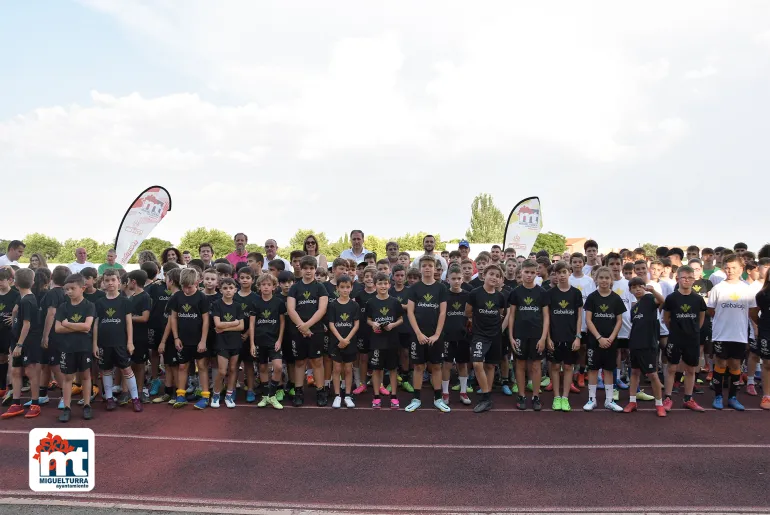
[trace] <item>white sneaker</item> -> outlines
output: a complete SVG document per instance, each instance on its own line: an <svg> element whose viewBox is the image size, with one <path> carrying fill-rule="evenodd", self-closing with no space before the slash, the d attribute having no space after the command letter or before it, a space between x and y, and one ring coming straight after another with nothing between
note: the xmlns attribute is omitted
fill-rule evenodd
<svg viewBox="0 0 770 515"><path fill-rule="evenodd" d="M450 407L445 403L443 399L439 398L434 400L434 407L445 413L447 413L451 411Z"/></svg>
<svg viewBox="0 0 770 515"><path fill-rule="evenodd" d="M122 389L120 385L115 385L112 387L113 393L114 394L120 394L122 391Z"/></svg>
<svg viewBox="0 0 770 515"><path fill-rule="evenodd" d="M419 399L412 399L412 400L407 406L405 409L406 412L412 412L421 407L421 400Z"/></svg>
<svg viewBox="0 0 770 515"><path fill-rule="evenodd" d="M593 411L597 406L595 399L589 399L587 403L584 405L583 410L586 411Z"/></svg>
<svg viewBox="0 0 770 515"><path fill-rule="evenodd" d="M353 400L350 396L346 396L344 399L345 404L347 408L355 408L355 404Z"/></svg>
<svg viewBox="0 0 770 515"><path fill-rule="evenodd" d="M607 400L606 400L604 404L605 409L608 409L615 412L622 412L623 408L613 401Z"/></svg>
<svg viewBox="0 0 770 515"><path fill-rule="evenodd" d="M333 408L337 409L341 407L342 400L340 396L338 394L334 399L333 403L332 404L332 408Z"/></svg>
<svg viewBox="0 0 770 515"><path fill-rule="evenodd" d="M231 395L226 395L225 398L225 404L227 408L235 408L236 404L234 400Z"/></svg>
<svg viewBox="0 0 770 515"><path fill-rule="evenodd" d="M210 407L213 408L219 408L220 406L220 394L214 394L210 403Z"/></svg>

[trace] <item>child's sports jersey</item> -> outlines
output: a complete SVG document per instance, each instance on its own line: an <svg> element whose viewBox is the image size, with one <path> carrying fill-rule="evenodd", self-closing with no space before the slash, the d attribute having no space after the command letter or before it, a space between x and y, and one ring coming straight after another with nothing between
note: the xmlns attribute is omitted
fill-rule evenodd
<svg viewBox="0 0 770 515"><path fill-rule="evenodd" d="M329 323L333 324L335 328L339 333L342 338L347 338L353 328L355 321L360 319L361 310L357 302L350 300L344 304L337 301L329 305L328 317ZM359 330L360 332L360 323Z"/></svg>
<svg viewBox="0 0 770 515"><path fill-rule="evenodd" d="M0 294L0 343L7 344L5 348L8 348L13 338L13 334L12 327L6 324L5 320L12 315L13 309L20 299L20 295L18 291L12 288L5 294Z"/></svg>
<svg viewBox="0 0 770 515"><path fill-rule="evenodd" d="M20 298L18 302L18 308L14 326L14 334L17 341L20 337L23 321L29 321L29 331L23 343L27 346L39 346L41 342L42 332L42 326L40 322L40 314L36 298L34 294L30 293Z"/></svg>
<svg viewBox="0 0 770 515"><path fill-rule="evenodd" d="M702 297L694 292L684 295L677 290L666 298L663 306L664 310L670 313L670 321L669 328L671 342L678 343L695 342L697 345L700 341L700 313L706 312L707 308L706 303Z"/></svg>
<svg viewBox="0 0 770 515"><path fill-rule="evenodd" d="M131 313L132 307L129 299L118 294L114 299L110 299L106 296L99 299L95 304L96 316L95 324L98 324L98 339L97 343L99 347L104 348L126 347L127 343L127 327L126 323L127 315Z"/></svg>
<svg viewBox="0 0 770 515"><path fill-rule="evenodd" d="M374 322L383 323L394 323L403 316L403 308L399 301L393 297L389 297L382 299L375 297L369 300L366 306L366 316ZM397 330L387 331L383 329L379 334L372 331L370 338L370 348L374 350L394 349L398 344L398 334Z"/></svg>
<svg viewBox="0 0 770 515"><path fill-rule="evenodd" d="M472 310L472 338L474 341L479 340L484 340L490 342L500 341L502 335L502 331L500 313L500 309L505 310L508 304L504 294L497 291L489 293L483 288L477 288L470 292L467 297L467 304L471 306Z"/></svg>
<svg viewBox="0 0 770 515"><path fill-rule="evenodd" d="M241 334L247 334L250 327L250 316L256 316L256 300L261 296L258 294L250 291L248 295L242 295L240 290L234 296L233 301L239 304L241 309L244 322L244 328ZM221 299L221 294L218 295ZM256 346L256 339L255 344Z"/></svg>
<svg viewBox="0 0 770 515"><path fill-rule="evenodd" d="M448 290L442 284L437 282L427 286L424 282L420 281L411 286L409 289L408 299L414 303L414 315L420 330L423 334L429 337L435 334L437 328L441 303L446 302Z"/></svg>
<svg viewBox="0 0 770 515"><path fill-rule="evenodd" d="M640 298L636 303L632 309L632 326L629 338L629 349L634 350L656 350L658 347L658 306L655 301L655 297L651 294L647 294Z"/></svg>
<svg viewBox="0 0 770 515"><path fill-rule="evenodd" d="M399 291L396 290L395 286L392 286L388 292L389 296L396 298L402 306L403 311L404 315L402 317L404 321L398 328L398 333L404 333L408 334L412 332L406 313L406 306L408 302L408 289L406 286Z"/></svg>
<svg viewBox="0 0 770 515"><path fill-rule="evenodd" d="M212 317L218 317L221 322L230 322L242 320L245 317L240 303L234 301L228 304L221 297L213 302L210 309L212 319L210 325L215 325ZM216 350L237 350L241 348L242 342L239 331L224 331L220 333L216 333Z"/></svg>
<svg viewBox="0 0 770 515"><path fill-rule="evenodd" d="M542 308L548 305L548 293L541 287L536 285L532 288L528 288L523 285L519 285L510 294L508 303L515 309L514 330L514 337L517 339L528 339L535 338L539 339L542 335L543 325L543 313Z"/></svg>
<svg viewBox="0 0 770 515"><path fill-rule="evenodd" d="M483 287L483 280L479 277L477 276L471 280L469 284L472 289Z"/></svg>
<svg viewBox="0 0 770 515"><path fill-rule="evenodd" d="M339 293L337 290L337 285L332 283L331 281L327 281L322 284L326 290L329 298L329 302L335 300L339 297Z"/></svg>
<svg viewBox="0 0 770 515"><path fill-rule="evenodd" d="M707 306L715 310L712 325L712 341L719 342L731 342L748 343L749 333L749 309L757 307L755 296L751 294L751 290L745 282L730 283L722 281L711 290L708 296Z"/></svg>
<svg viewBox="0 0 770 515"><path fill-rule="evenodd" d="M93 293L89 293L85 292L84 293L83 295L85 300L87 300L95 305L95 304L99 299L104 297L106 296L106 292L97 289Z"/></svg>
<svg viewBox="0 0 770 515"><path fill-rule="evenodd" d="M755 299L759 311L758 330L762 333L770 332L770 288L766 289L762 289L756 294Z"/></svg>
<svg viewBox="0 0 770 515"><path fill-rule="evenodd" d="M570 286L567 291L560 290L558 286L554 286L548 293L547 302L550 317L549 322L550 326L549 328L551 340L555 342L570 342L574 341L577 335L578 328L577 326L579 309L582 307L582 296L580 291L576 288Z"/></svg>
<svg viewBox="0 0 770 515"><path fill-rule="evenodd" d="M371 333L371 327L366 324L366 305L370 299L376 297L376 290L368 293L366 290L362 289L353 297L360 309L359 318L360 322L357 336L361 338L368 339Z"/></svg>
<svg viewBox="0 0 770 515"><path fill-rule="evenodd" d="M570 275L569 280L569 284L579 290L582 296L582 304L584 305L588 297L596 288L594 280L589 275L585 275L579 278L575 277L574 275ZM581 329L582 333L587 331L585 319L585 313L584 311Z"/></svg>
<svg viewBox="0 0 770 515"><path fill-rule="evenodd" d="M88 317L95 317L96 313L94 304L84 298L79 304L73 305L69 299L57 308L56 321L60 322L66 320L73 323L84 323ZM75 332L59 334L58 342L60 352L64 353L89 352L92 348L92 328L87 332Z"/></svg>
<svg viewBox="0 0 770 515"><path fill-rule="evenodd" d="M459 341L466 340L467 336L466 324L467 320L465 313L466 305L468 301L469 292L462 290L458 293L452 292L451 289L448 293L446 318L444 328L445 340L450 341Z"/></svg>
<svg viewBox="0 0 770 515"><path fill-rule="evenodd" d="M209 302L205 294L201 291L197 291L192 295L188 296L181 290L173 294L168 303L169 309L176 312L178 332L178 336L184 346L197 346L202 339L209 335L202 335L203 321L203 314L208 314L210 307Z"/></svg>
<svg viewBox="0 0 770 515"><path fill-rule="evenodd" d="M617 322L617 317L627 310L619 295L611 291L605 298L597 289L589 295L584 306L584 311L592 313L592 321L599 334L603 337L609 337L612 333ZM593 334L589 332L589 338L593 339Z"/></svg>
<svg viewBox="0 0 770 515"><path fill-rule="evenodd" d="M143 291L129 298L131 309L132 317L141 317L145 311L151 311L152 303L150 296L144 291ZM149 341L148 331L149 329L149 322L144 323L140 322L135 322L132 318L133 337L133 341L136 347L146 346Z"/></svg>
<svg viewBox="0 0 770 515"><path fill-rule="evenodd" d="M301 320L305 322L311 319L319 309L319 302L321 298L326 297L328 298L328 294L325 288L321 284L314 280L307 284L300 280L293 284L289 291L288 296L295 299L295 309ZM308 329L314 332L323 333L323 320L318 320L320 321Z"/></svg>
<svg viewBox="0 0 770 515"><path fill-rule="evenodd" d="M155 282L148 286L145 290L151 298L151 309L149 323L149 327L157 332L162 332L165 328L167 318L164 314L166 305L171 296L172 292L166 288L165 283L159 283Z"/></svg>
<svg viewBox="0 0 770 515"><path fill-rule="evenodd" d="M255 345L259 347L267 347L274 346L278 339L280 328L280 317L286 314L286 303L277 296L273 296L267 301L263 299L261 295L256 298L254 303L255 317Z"/></svg>

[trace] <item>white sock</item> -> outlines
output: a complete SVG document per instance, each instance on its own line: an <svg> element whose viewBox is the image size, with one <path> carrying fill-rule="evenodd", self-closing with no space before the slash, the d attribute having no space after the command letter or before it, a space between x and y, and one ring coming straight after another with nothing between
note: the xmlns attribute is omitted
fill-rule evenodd
<svg viewBox="0 0 770 515"><path fill-rule="evenodd" d="M467 389L468 377L461 377L463 376L459 377L460 387L460 393L466 393Z"/></svg>
<svg viewBox="0 0 770 515"><path fill-rule="evenodd" d="M132 399L138 399L138 390L135 376L133 374L126 378L127 385Z"/></svg>
<svg viewBox="0 0 770 515"><path fill-rule="evenodd" d="M754 385L755 383L755 379L754 375L749 375L747 378L747 384L750 385Z"/></svg>
<svg viewBox="0 0 770 515"><path fill-rule="evenodd" d="M612 402L613 400L613 396L614 384L605 382L605 402Z"/></svg>
<svg viewBox="0 0 770 515"><path fill-rule="evenodd" d="M630 403L636 403L636 397L635 395L631 395L629 398Z"/></svg>
<svg viewBox="0 0 770 515"><path fill-rule="evenodd" d="M655 406L662 406L663 404L662 399L655 399Z"/></svg>
<svg viewBox="0 0 770 515"><path fill-rule="evenodd" d="M444 394L448 394L449 392L449 381L443 381L442 379L442 393Z"/></svg>
<svg viewBox="0 0 770 515"><path fill-rule="evenodd" d="M110 371L103 371L103 382L104 390L103 392L105 399L109 399L113 398L113 377Z"/></svg>
<svg viewBox="0 0 770 515"><path fill-rule="evenodd" d="M589 400L591 400L595 401L596 397L597 385L595 384L589 384Z"/></svg>
<svg viewBox="0 0 770 515"><path fill-rule="evenodd" d="M324 382L324 386L327 388L329 388L331 384L331 380L325 380Z"/></svg>
<svg viewBox="0 0 770 515"><path fill-rule="evenodd" d="M354 382L356 385L360 385L361 384L360 375L360 369L358 368L354 368L353 371L353 376Z"/></svg>

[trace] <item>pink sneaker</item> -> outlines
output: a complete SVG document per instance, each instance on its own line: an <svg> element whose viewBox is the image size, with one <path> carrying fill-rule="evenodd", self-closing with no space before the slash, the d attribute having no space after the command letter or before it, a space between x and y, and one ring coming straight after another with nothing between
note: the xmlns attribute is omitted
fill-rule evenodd
<svg viewBox="0 0 770 515"><path fill-rule="evenodd" d="M754 384L748 384L746 388L746 393L749 395L753 396L757 396L758 394L757 392Z"/></svg>
<svg viewBox="0 0 770 515"><path fill-rule="evenodd" d="M667 398L665 399L664 399L662 404L664 408L666 411L670 411L671 410L673 406L673 400L672 402L671 398Z"/></svg>
<svg viewBox="0 0 770 515"><path fill-rule="evenodd" d="M390 394L390 392L382 385L380 385L379 389L379 393L384 396L389 396Z"/></svg>
<svg viewBox="0 0 770 515"><path fill-rule="evenodd" d="M378 409L381 408L381 399L378 398L374 398L372 402L372 408Z"/></svg>
<svg viewBox="0 0 770 515"><path fill-rule="evenodd" d="M400 408L400 404L398 400L399 399L391 399L390 402L390 407L393 409L398 409Z"/></svg>
<svg viewBox="0 0 770 515"><path fill-rule="evenodd" d="M442 393L442 399L445 404L449 405L450 401L450 398L448 393Z"/></svg>
<svg viewBox="0 0 770 515"><path fill-rule="evenodd" d="M365 392L366 390L366 384L362 383L352 392L355 395L359 395Z"/></svg>

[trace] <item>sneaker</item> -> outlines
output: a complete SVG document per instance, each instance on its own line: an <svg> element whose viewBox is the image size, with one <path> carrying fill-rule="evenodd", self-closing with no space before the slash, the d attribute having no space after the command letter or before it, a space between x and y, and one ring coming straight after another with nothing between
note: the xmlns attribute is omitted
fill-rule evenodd
<svg viewBox="0 0 770 515"><path fill-rule="evenodd" d="M705 409L698 404L695 400L691 398L689 401L684 402L683 406L688 409L698 412L705 412Z"/></svg>
<svg viewBox="0 0 770 515"><path fill-rule="evenodd" d="M706 377L706 381L707 383L711 383L713 379L713 372L711 371L709 371Z"/></svg>
<svg viewBox="0 0 770 515"><path fill-rule="evenodd" d="M704 390L703 389L699 387L694 385L693 390L693 394L696 395L700 395L704 394Z"/></svg>
<svg viewBox="0 0 770 515"><path fill-rule="evenodd" d="M49 403L50 400L48 396L44 396L46 397L39 397L38 400L38 405L43 405ZM30 407L33 405L31 399L22 405L26 408Z"/></svg>
<svg viewBox="0 0 770 515"><path fill-rule="evenodd" d="M673 402L670 397L668 397L663 400L663 404L662 404L666 411L670 411L673 406Z"/></svg>
<svg viewBox="0 0 770 515"><path fill-rule="evenodd" d="M481 413L490 410L492 406L492 404L490 400L482 399L473 409L474 413Z"/></svg>
<svg viewBox="0 0 770 515"><path fill-rule="evenodd" d="M332 404L332 408L337 409L341 408L342 400L342 399L340 395L336 395L334 399Z"/></svg>
<svg viewBox="0 0 770 515"><path fill-rule="evenodd" d="M470 405L471 403L471 401L467 393L460 393L459 396L462 404L466 405Z"/></svg>
<svg viewBox="0 0 770 515"><path fill-rule="evenodd" d="M374 398L371 406L374 409L380 409L381 407L381 399L379 398Z"/></svg>
<svg viewBox="0 0 770 515"><path fill-rule="evenodd" d="M712 403L713 408L718 410L722 410L724 406L723 405L723 397L720 395L716 395Z"/></svg>
<svg viewBox="0 0 770 515"><path fill-rule="evenodd" d="M738 411L744 411L745 407L738 401L737 397L733 396L728 399L728 407Z"/></svg>
<svg viewBox="0 0 770 515"><path fill-rule="evenodd" d="M62 410L65 408L64 402L61 398L58 404L57 409Z"/></svg>
<svg viewBox="0 0 770 515"><path fill-rule="evenodd" d="M30 418L34 418L40 415L41 411L41 409L40 405L32 405L29 410L24 416L29 419Z"/></svg>
<svg viewBox="0 0 770 515"><path fill-rule="evenodd" d="M10 418L24 414L24 409L21 405L17 404L12 404L0 417L0 418L5 419Z"/></svg>
<svg viewBox="0 0 770 515"><path fill-rule="evenodd" d="M12 400L12 392L9 388L5 393L3 397L2 404L3 406L7 406L11 404Z"/></svg>
<svg viewBox="0 0 770 515"><path fill-rule="evenodd" d="M150 397L148 392L144 391L140 393L139 398L142 404L147 404L151 402Z"/></svg>
<svg viewBox="0 0 770 515"><path fill-rule="evenodd" d="M438 410L444 413L447 413L451 411L450 407L442 400L444 399L435 399L433 404Z"/></svg>
<svg viewBox="0 0 770 515"><path fill-rule="evenodd" d="M583 373L578 373L577 376L578 381L577 382L579 388L584 388L585 386L585 374Z"/></svg>
<svg viewBox="0 0 770 515"><path fill-rule="evenodd" d="M510 385L506 384L505 383L502 387L502 393L507 396L512 396L513 394L512 389L511 391ZM483 410L486 411L486 410L487 409Z"/></svg>
<svg viewBox="0 0 770 515"><path fill-rule="evenodd" d="M445 404L448 405L450 404L450 397L448 393L446 394L442 394L442 399Z"/></svg>
<svg viewBox="0 0 770 515"><path fill-rule="evenodd" d="M549 376L543 376L540 383L541 387L546 387L550 385L551 381Z"/></svg>
<svg viewBox="0 0 770 515"><path fill-rule="evenodd" d="M62 410L62 412L58 418L59 422L65 423L69 422L71 417L71 409L67 408L66 408Z"/></svg>
<svg viewBox="0 0 770 515"><path fill-rule="evenodd" d="M586 411L593 411L597 406L595 399L589 399L587 403L583 406L583 410Z"/></svg>
<svg viewBox="0 0 770 515"><path fill-rule="evenodd" d="M120 406L124 406L128 404L131 400L131 395L127 392L122 392L118 398L118 403Z"/></svg>
<svg viewBox="0 0 770 515"><path fill-rule="evenodd" d="M151 381L151 383L149 393L150 396L154 396L158 395L159 392L162 387L163 384L160 379L155 379Z"/></svg>
<svg viewBox="0 0 770 515"><path fill-rule="evenodd" d="M760 404L760 408L767 410L770 410L770 396L763 396L763 397Z"/></svg>
<svg viewBox="0 0 770 515"><path fill-rule="evenodd" d="M328 402L328 396L327 391L325 388L321 388L317 390L317 406L322 407L323 407L327 406Z"/></svg>
<svg viewBox="0 0 770 515"><path fill-rule="evenodd" d="M526 390L532 392L533 390L533 385L531 380L528 380L526 384Z"/></svg>
<svg viewBox="0 0 770 515"><path fill-rule="evenodd" d="M26 392L30 391L31 387L29 382L25 380L23 383L21 390L21 392Z"/></svg>
<svg viewBox="0 0 770 515"><path fill-rule="evenodd" d="M615 387L620 390L626 390L630 389L628 384L623 382L619 377L615 382Z"/></svg>
<svg viewBox="0 0 770 515"><path fill-rule="evenodd" d="M268 397L268 403L275 409L283 410L283 405L277 400L276 396L272 396Z"/></svg>
<svg viewBox="0 0 770 515"><path fill-rule="evenodd" d="M236 404L233 395L226 395L225 398L225 404L227 408L231 408L231 409L236 407Z"/></svg>
<svg viewBox="0 0 770 515"><path fill-rule="evenodd" d="M412 399L412 401L406 406L405 411L408 412L413 412L419 408L421 407L421 400L419 399Z"/></svg>
<svg viewBox="0 0 770 515"><path fill-rule="evenodd" d="M746 393L751 396L757 396L758 394L756 390L756 388L754 384L748 384L746 388Z"/></svg>
<svg viewBox="0 0 770 515"><path fill-rule="evenodd" d="M518 384L516 383L514 383L511 389L513 394L517 394L519 393Z"/></svg>
<svg viewBox="0 0 770 515"><path fill-rule="evenodd" d="M307 376L307 384L308 386L312 386L315 385L315 384L314 376L311 374L308 375Z"/></svg>
<svg viewBox="0 0 770 515"><path fill-rule="evenodd" d="M390 394L390 390L381 385L379 388L379 391L380 395L385 396L389 396Z"/></svg>
<svg viewBox="0 0 770 515"><path fill-rule="evenodd" d="M357 388L353 390L352 394L355 395L360 395L366 391L366 385L365 383L361 383Z"/></svg>
<svg viewBox="0 0 770 515"><path fill-rule="evenodd" d="M605 400L604 407L609 410L615 412L622 412L623 408L613 401Z"/></svg>
<svg viewBox="0 0 770 515"><path fill-rule="evenodd" d="M552 411L561 411L561 406L562 398L560 397L554 397L552 404Z"/></svg>
<svg viewBox="0 0 770 515"><path fill-rule="evenodd" d="M619 390L615 389L613 391L613 401L618 402L619 400Z"/></svg>
<svg viewBox="0 0 770 515"><path fill-rule="evenodd" d="M566 412L570 412L571 410L571 405L568 398L562 396L561 401L561 411Z"/></svg>
<svg viewBox="0 0 770 515"><path fill-rule="evenodd" d="M93 401L96 397L99 394L100 390L97 386L93 385L92 387L91 396L91 401Z"/></svg>
<svg viewBox="0 0 770 515"><path fill-rule="evenodd" d="M405 391L409 393L413 393L414 389L410 382L404 380L401 384L401 388ZM459 386L458 384L458 388L459 390Z"/></svg>
<svg viewBox="0 0 770 515"><path fill-rule="evenodd" d="M72 387L71 392L72 396L80 395L82 392L82 387L78 385L73 384Z"/></svg>
<svg viewBox="0 0 770 515"><path fill-rule="evenodd" d="M173 406L176 402L176 397L170 396L169 397L168 405L169 405Z"/></svg>
<svg viewBox="0 0 770 515"><path fill-rule="evenodd" d="M175 400L174 399L173 407L177 409L180 408L184 407L187 403L188 402L185 396L183 395L179 395L181 396L177 396Z"/></svg>
<svg viewBox="0 0 770 515"><path fill-rule="evenodd" d="M346 408L355 408L355 404L353 400L350 396L346 396L344 399L344 401Z"/></svg>
<svg viewBox="0 0 770 515"><path fill-rule="evenodd" d="M580 393L581 390L573 383L571 383L570 386L570 393Z"/></svg>
<svg viewBox="0 0 770 515"><path fill-rule="evenodd" d="M657 416L660 417L666 417L667 415L667 411L664 406L660 405L659 404L656 408Z"/></svg>
<svg viewBox="0 0 770 515"><path fill-rule="evenodd" d="M212 408L219 408L220 406L220 394L214 393L216 394L213 394L211 399L210 406Z"/></svg>
<svg viewBox="0 0 770 515"><path fill-rule="evenodd" d="M642 401L653 401L654 397L640 390L636 395L637 401L641 400Z"/></svg>
<svg viewBox="0 0 770 515"><path fill-rule="evenodd" d="M136 399L132 399L133 408L134 412L138 413L143 411L142 401L138 398L134 398ZM204 400L206 399L202 399L200 400ZM197 403L196 406L197 408Z"/></svg>
<svg viewBox="0 0 770 515"><path fill-rule="evenodd" d="M111 397L106 400L106 410L108 411L112 411L116 409L117 407L117 403L113 397Z"/></svg>
<svg viewBox="0 0 770 515"><path fill-rule="evenodd" d="M164 394L160 397L158 397L152 400L152 403L156 404L165 403L169 402L171 400L171 396L168 394ZM115 402L115 399L111 397L112 401Z"/></svg>
<svg viewBox="0 0 770 515"><path fill-rule="evenodd" d="M285 397L285 393L283 389L281 388L279 388L276 392L275 396L277 401L282 403Z"/></svg>
<svg viewBox="0 0 770 515"><path fill-rule="evenodd" d="M253 390L249 390L246 394L246 401L247 403L251 403L255 402L256 398L256 394ZM267 396L263 396L263 400L265 397Z"/></svg>
<svg viewBox="0 0 770 515"><path fill-rule="evenodd" d="M264 395L263 395L260 401L257 405L257 407L262 408L267 406L269 401L268 400L268 396Z"/></svg>
<svg viewBox="0 0 770 515"><path fill-rule="evenodd" d="M56 380L54 379L49 382L48 387L49 390L53 390L59 388L59 386Z"/></svg>
<svg viewBox="0 0 770 515"><path fill-rule="evenodd" d="M526 398L522 396L519 396L517 402L517 408L520 410L526 410L527 408L526 402Z"/></svg>
<svg viewBox="0 0 770 515"><path fill-rule="evenodd" d="M202 398L197 401L194 405L194 408L201 410L204 410L208 405L208 399L202 397Z"/></svg>
<svg viewBox="0 0 770 515"><path fill-rule="evenodd" d="M636 411L637 411L637 403L635 402L629 402L623 409L624 414L625 413L630 413Z"/></svg>
<svg viewBox="0 0 770 515"><path fill-rule="evenodd" d="M304 396L302 395L294 395L293 399L292 400L292 405L295 407L301 407L304 403Z"/></svg>
<svg viewBox="0 0 770 515"><path fill-rule="evenodd" d="M400 409L400 403L398 399L396 398L391 398L390 401L390 408L393 409Z"/></svg>
<svg viewBox="0 0 770 515"><path fill-rule="evenodd" d="M544 391L548 392L552 392L553 390L553 383L549 383L544 389Z"/></svg>
<svg viewBox="0 0 770 515"><path fill-rule="evenodd" d="M93 417L92 409L90 405L89 403L89 405L85 405L83 409L83 419L86 420L91 420Z"/></svg>
<svg viewBox="0 0 770 515"><path fill-rule="evenodd" d="M534 412L535 411L541 411L542 407L542 404L539 398L540 397L533 397L532 403Z"/></svg>

